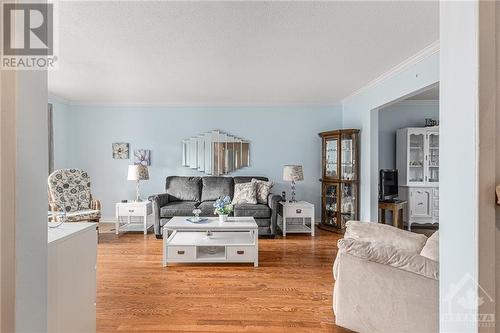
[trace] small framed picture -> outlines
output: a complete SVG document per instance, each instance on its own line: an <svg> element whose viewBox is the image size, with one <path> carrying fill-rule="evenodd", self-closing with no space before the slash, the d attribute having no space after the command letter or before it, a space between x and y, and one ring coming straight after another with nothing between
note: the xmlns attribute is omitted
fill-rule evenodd
<svg viewBox="0 0 500 333"><path fill-rule="evenodd" d="M129 159L129 143L112 143L112 155L113 159Z"/></svg>
<svg viewBox="0 0 500 333"><path fill-rule="evenodd" d="M150 150L142 149L138 149L134 150L134 164L139 165L151 166L151 157Z"/></svg>

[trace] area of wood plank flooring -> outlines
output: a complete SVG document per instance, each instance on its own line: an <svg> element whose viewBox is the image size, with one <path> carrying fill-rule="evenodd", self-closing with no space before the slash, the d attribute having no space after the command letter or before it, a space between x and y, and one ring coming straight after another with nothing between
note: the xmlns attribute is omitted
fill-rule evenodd
<svg viewBox="0 0 500 333"><path fill-rule="evenodd" d="M332 265L336 254L339 235L319 230L316 237L297 234L275 239L260 239L259 244L259 267L255 268L250 264L177 265L166 268L161 267L162 241L155 238L154 234L126 233L116 236L111 230L112 224L101 224L101 233L98 246L97 287L97 332L126 331L193 332L350 332L335 325L332 307L332 290L333 286Z"/></svg>

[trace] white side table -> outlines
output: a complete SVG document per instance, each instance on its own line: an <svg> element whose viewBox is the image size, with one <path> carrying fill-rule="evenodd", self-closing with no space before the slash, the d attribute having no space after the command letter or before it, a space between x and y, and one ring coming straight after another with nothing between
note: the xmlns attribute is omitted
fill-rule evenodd
<svg viewBox="0 0 500 333"><path fill-rule="evenodd" d="M314 205L305 201L290 202L280 202L278 209L278 225L282 231L283 237L286 237L286 233L309 233L313 236L315 236ZM289 221L293 218L295 220L302 219L298 223ZM310 225L306 224L306 219L310 219Z"/></svg>
<svg viewBox="0 0 500 333"><path fill-rule="evenodd" d="M152 219L147 219L152 213L152 205L150 201L143 201L141 202L136 202L116 203L116 220L115 233L118 235L120 231L143 231L144 235L146 235L148 230L153 224ZM132 217L140 217L143 219L141 221L137 222L132 219ZM124 217L129 218L125 221L122 221Z"/></svg>

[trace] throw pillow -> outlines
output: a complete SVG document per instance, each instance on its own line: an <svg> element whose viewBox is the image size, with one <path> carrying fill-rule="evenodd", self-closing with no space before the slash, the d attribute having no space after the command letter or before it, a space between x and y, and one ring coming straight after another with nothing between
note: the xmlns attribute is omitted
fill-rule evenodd
<svg viewBox="0 0 500 333"><path fill-rule="evenodd" d="M251 182L256 184L257 186L257 190L256 188L257 193L256 198L257 196L257 202L261 204L267 204L268 197L273 186L274 185L272 181L264 181L253 178Z"/></svg>
<svg viewBox="0 0 500 333"><path fill-rule="evenodd" d="M257 188L256 183L248 182L250 183L245 183L235 184L234 197L232 202L233 206L235 204L245 204L243 203L252 204L257 204L256 191Z"/></svg>

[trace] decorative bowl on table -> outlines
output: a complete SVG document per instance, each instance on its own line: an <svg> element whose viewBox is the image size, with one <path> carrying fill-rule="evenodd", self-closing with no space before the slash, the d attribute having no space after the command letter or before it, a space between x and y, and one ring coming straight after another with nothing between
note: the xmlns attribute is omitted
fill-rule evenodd
<svg viewBox="0 0 500 333"><path fill-rule="evenodd" d="M190 217L186 219L188 221L192 223L200 223L204 222L208 220L208 218L204 217L200 217L201 210L199 209L195 209L191 212L195 215L192 217Z"/></svg>

